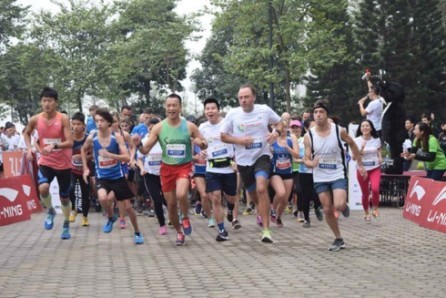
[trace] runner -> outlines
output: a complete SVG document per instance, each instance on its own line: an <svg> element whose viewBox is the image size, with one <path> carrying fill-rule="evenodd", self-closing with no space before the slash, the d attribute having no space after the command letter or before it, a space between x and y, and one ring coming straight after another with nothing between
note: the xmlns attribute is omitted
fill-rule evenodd
<svg viewBox="0 0 446 298"><path fill-rule="evenodd" d="M96 181L98 198L108 218L106 223L103 228L104 233L110 233L117 218L113 210L113 202L117 200L118 205L123 205L129 217L134 229L134 240L135 244L144 244L144 239L139 229L135 211L133 208L130 199L134 196L125 178L121 163L126 163L130 161L129 154L123 138L119 133L115 133L110 130L113 122L113 117L107 109L99 108L95 115L95 120L97 128L97 132L90 134L81 150L84 171L83 178L87 183L90 172L87 163L87 153L90 148L92 149L96 167Z"/></svg>
<svg viewBox="0 0 446 298"><path fill-rule="evenodd" d="M85 141L88 136L85 132L85 118L84 114L80 112L77 112L72 116L71 123L73 142L71 186L70 197L72 208L69 221L74 223L77 215L76 196L76 185L78 182L81 196L81 205L83 217L82 220L82 226L89 226L88 218L88 214L90 206L90 187L89 183L86 183L82 177L83 173L83 169L81 153L81 148L85 142ZM87 155L88 164L90 167L90 161L92 158L92 154Z"/></svg>
<svg viewBox="0 0 446 298"><path fill-rule="evenodd" d="M45 229L49 230L53 228L54 224L54 218L56 214L52 204L52 198L49 190L50 184L56 177L59 187L59 193L64 220L61 239L71 239L69 223L69 218L71 210L70 192L71 176L72 150L73 142L70 130L70 123L68 117L61 113L57 112L58 102L58 95L57 91L49 87L44 87L40 94L40 98L43 112L36 115L31 118L25 130L24 134L27 150L27 156L28 160L33 160L31 141L31 136L35 128L38 131L40 152L41 156L38 161L39 167L38 174L39 194L42 201L48 210L48 214L44 224Z"/></svg>
<svg viewBox="0 0 446 298"><path fill-rule="evenodd" d="M362 164L361 156L357 147L353 140L344 129L328 121L329 107L327 102L323 100L317 100L313 107L313 115L316 125L304 136L305 154L304 162L306 167L313 168L314 187L323 207L327 223L336 237L333 243L329 248L330 251L337 251L346 247L340 232L337 220L334 214L335 209L342 211L344 216L348 217L350 213L349 207L346 203L347 195L347 172L345 164L345 156L341 139L350 146L353 154L357 157L358 170L364 178L367 174Z"/></svg>
<svg viewBox="0 0 446 298"><path fill-rule="evenodd" d="M254 104L256 97L256 90L250 85L244 85L239 88L238 97L240 107L232 109L227 115L221 129L221 140L226 143L235 144L235 159L243 182L252 199L258 207L258 223L263 226L261 242L272 243L272 235L269 226L269 216L270 202L268 194L269 175L271 167L271 153L268 145L276 141L282 129L281 118L271 109L265 105ZM268 127L270 123L276 125L276 129L270 133Z"/></svg>
<svg viewBox="0 0 446 298"><path fill-rule="evenodd" d="M147 141L141 145L139 149L142 154L147 154L155 145L158 140L162 148L162 162L160 170L162 189L167 202L170 221L177 232L176 245L185 245L185 235L190 235L192 231L192 227L188 215L188 204L187 195L189 190L192 167L192 145L191 138L193 138L193 143L199 145L201 149L207 149L207 143L202 137L196 125L188 121L180 116L182 105L182 100L180 96L176 94L171 94L167 96L165 103L166 113L166 119L154 126L150 133ZM178 202L183 216L182 222L183 232L181 230L178 212Z"/></svg>
<svg viewBox="0 0 446 298"><path fill-rule="evenodd" d="M207 158L206 171L206 192L212 202L214 215L218 229L218 234L216 238L218 242L229 240L229 235L224 225L224 212L222 206L222 191L228 203L230 218L231 222L234 229L239 229L241 226L236 217L238 213L233 212L235 203L237 199L236 195L237 187L237 176L231 164L233 160L234 154L233 145L229 145L222 142L220 132L223 122L223 118L219 116L220 105L215 98L209 98L204 101L204 112L208 121L200 125L199 129L201 133L206 139L209 145L206 151Z"/></svg>
<svg viewBox="0 0 446 298"><path fill-rule="evenodd" d="M299 159L299 151L297 137L293 134L287 137L287 132L288 120L282 120L283 125L279 137L271 146L271 150L273 154L271 167L272 167L270 183L275 193L273 203L273 208L271 214L271 221L275 222L279 228L283 227L282 217L293 187L293 174L292 159L294 158Z"/></svg>
<svg viewBox="0 0 446 298"><path fill-rule="evenodd" d="M357 178L362 194L362 203L365 214L365 219L366 223L371 223L371 217L369 213L369 205L370 207L369 197L370 193L369 188L371 189L372 197L371 205L373 209L372 215L375 219L379 219L379 211L378 213L380 188L381 168L382 159L381 152L381 142L372 122L369 120L362 120L359 126L354 140L357 146L360 150L364 167L367 172L367 176L363 177L359 171L357 171ZM357 156L353 156L354 161Z"/></svg>

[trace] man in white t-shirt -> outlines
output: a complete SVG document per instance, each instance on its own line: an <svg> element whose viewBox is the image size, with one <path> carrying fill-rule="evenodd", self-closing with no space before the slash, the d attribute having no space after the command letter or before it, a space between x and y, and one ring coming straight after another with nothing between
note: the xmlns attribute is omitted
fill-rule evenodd
<svg viewBox="0 0 446 298"><path fill-rule="evenodd" d="M271 163L271 154L269 145L276 141L279 135L282 127L281 118L272 109L265 105L254 104L256 97L256 90L250 85L244 85L239 88L238 97L240 106L229 111L220 130L221 134L221 140L226 143L235 144L235 158L241 178L247 191L258 207L258 224L263 226L263 231L261 240L265 243L272 243L271 231L269 228L269 216L270 202L268 194L268 187ZM269 132L269 124L273 124L277 127L271 132Z"/></svg>
<svg viewBox="0 0 446 298"><path fill-rule="evenodd" d="M5 151L13 151L18 150L18 146L20 138L20 135L16 134L15 126L12 122L7 122L5 125L4 133L0 135L2 139L2 144L7 144L7 146L4 146Z"/></svg>
<svg viewBox="0 0 446 298"><path fill-rule="evenodd" d="M206 192L212 202L213 206L214 217L217 223L218 229L218 234L215 241L221 242L228 240L229 236L224 224L224 217L221 203L222 199L222 192L224 192L228 205L228 216L234 229L239 229L241 226L237 219L238 212L235 207L237 199L237 176L232 165L234 154L233 144L222 143L220 131L223 124L224 120L219 114L220 108L219 102L213 98L207 98L204 102L204 113L208 121L203 123L199 126L199 130L208 143L207 150L200 151L206 159Z"/></svg>

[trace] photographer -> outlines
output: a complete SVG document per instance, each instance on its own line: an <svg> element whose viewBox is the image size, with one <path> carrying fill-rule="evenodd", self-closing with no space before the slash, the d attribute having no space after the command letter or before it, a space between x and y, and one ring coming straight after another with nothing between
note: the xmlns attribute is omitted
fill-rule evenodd
<svg viewBox="0 0 446 298"><path fill-rule="evenodd" d="M379 93L379 88L373 85L370 79L370 73L367 77L368 93L367 95L359 100L358 103L360 110L361 115L366 117L366 119L372 122L377 132L379 137L381 137L381 123L383 108L383 102L380 98ZM367 99L371 100L365 109L364 104Z"/></svg>

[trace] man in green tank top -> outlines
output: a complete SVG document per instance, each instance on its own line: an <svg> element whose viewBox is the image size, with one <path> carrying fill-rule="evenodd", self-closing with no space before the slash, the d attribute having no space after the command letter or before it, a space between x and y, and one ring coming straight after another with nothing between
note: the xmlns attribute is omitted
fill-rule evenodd
<svg viewBox="0 0 446 298"><path fill-rule="evenodd" d="M162 148L162 161L160 172L162 190L167 201L169 218L177 233L176 245L185 245L185 235L191 235L192 229L188 215L188 207L187 195L189 190L192 167L192 142L203 149L207 149L207 143L200 133L196 125L188 121L180 116L182 105L180 96L176 94L170 94L166 99L165 106L167 118L153 127L146 142L140 145L139 149L142 154L147 154L158 141ZM178 201L183 215L182 223L183 231L180 226L177 207Z"/></svg>

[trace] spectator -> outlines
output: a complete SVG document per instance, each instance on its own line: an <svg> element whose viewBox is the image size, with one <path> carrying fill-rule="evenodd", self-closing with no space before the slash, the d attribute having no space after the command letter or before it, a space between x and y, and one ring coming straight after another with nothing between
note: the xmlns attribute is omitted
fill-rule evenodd
<svg viewBox="0 0 446 298"><path fill-rule="evenodd" d="M90 105L89 111L90 115L87 120L86 129L87 134L89 134L92 130L96 130L96 125L94 120L94 116L99 108L97 105L92 105L91 107Z"/></svg>
<svg viewBox="0 0 446 298"><path fill-rule="evenodd" d="M425 163L427 178L430 178L434 180L441 180L446 169L446 158L444 153L440 146L438 141L431 132L431 130L428 124L420 122L414 127L414 133L415 137L412 148L410 152L404 152L400 155L407 160L411 160L415 159L420 161L424 161Z"/></svg>
<svg viewBox="0 0 446 298"><path fill-rule="evenodd" d="M3 149L6 151L13 151L18 149L19 139L20 141L20 136L16 134L15 127L14 123L8 122L5 125L4 133L2 134L1 134Z"/></svg>
<svg viewBox="0 0 446 298"><path fill-rule="evenodd" d="M383 104L381 99L379 95L379 88L375 86L374 87L370 81L368 81L368 94L364 97L359 100L358 103L360 110L361 115L366 117L366 119L372 122L379 136L381 137L381 121L383 109ZM366 100L371 100L365 109L364 104Z"/></svg>

